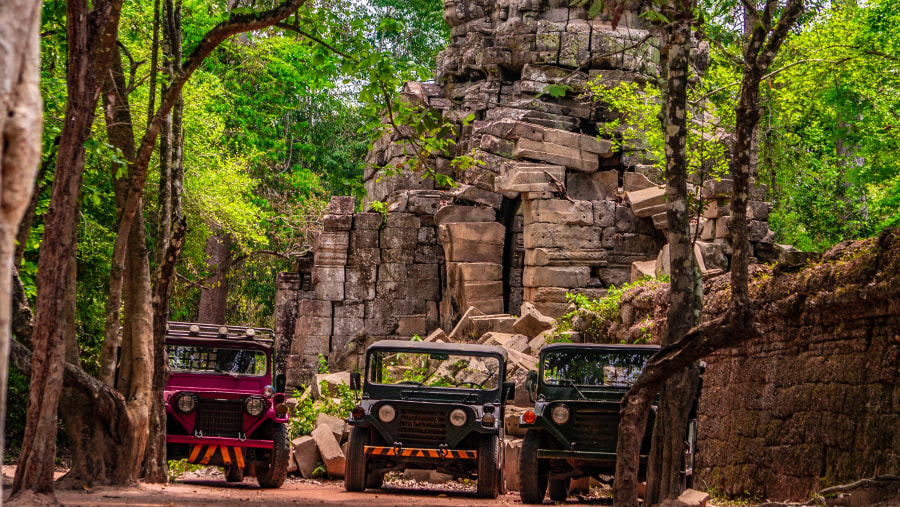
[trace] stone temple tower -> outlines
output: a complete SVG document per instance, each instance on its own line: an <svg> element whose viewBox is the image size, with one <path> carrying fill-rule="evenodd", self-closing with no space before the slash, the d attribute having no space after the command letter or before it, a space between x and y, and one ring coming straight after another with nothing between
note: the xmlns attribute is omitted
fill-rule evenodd
<svg viewBox="0 0 900 507"><path fill-rule="evenodd" d="M281 361L290 379L307 378L315 371L318 355L345 358L350 342L360 345L384 338L424 336L438 328L452 329L471 306L481 314L519 314L524 302L547 316L561 316L569 306L565 294L576 292L596 297L631 280L633 275L664 270L665 206L661 177L644 146L613 143L596 135L617 113L580 96L579 87L596 78L611 87L621 82L656 83L660 75L658 43L629 6L615 30L604 15L590 20L586 8L569 6L569 0L444 0L444 19L451 28L452 43L437 56L436 83L406 83L402 96L407 104L436 109L459 127L455 146L428 163L455 181L457 186L441 186L408 170L391 177L382 176L381 166L404 166L405 143L397 133L380 138L368 155L364 178L369 200L387 203L387 213L357 212L352 198L333 198L314 246L314 255L300 263L296 272L279 275L276 323ZM727 270L730 251L727 223L728 180L704 187L703 195L719 206L708 206L697 251L703 270ZM762 188L756 188L751 212L754 245L771 243ZM461 155L473 156L479 163L458 169L452 160ZM548 85L566 85L570 91L558 98L547 92ZM463 127L462 119L472 115L476 120ZM704 62L702 47L696 62Z"/></svg>

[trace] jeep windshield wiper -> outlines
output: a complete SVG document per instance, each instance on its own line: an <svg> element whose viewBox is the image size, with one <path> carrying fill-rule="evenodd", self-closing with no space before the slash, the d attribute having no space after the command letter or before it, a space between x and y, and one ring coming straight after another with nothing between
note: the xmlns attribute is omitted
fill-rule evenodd
<svg viewBox="0 0 900 507"><path fill-rule="evenodd" d="M560 378L559 381L573 387L582 400L586 400L588 399L578 387L573 380L566 378Z"/></svg>

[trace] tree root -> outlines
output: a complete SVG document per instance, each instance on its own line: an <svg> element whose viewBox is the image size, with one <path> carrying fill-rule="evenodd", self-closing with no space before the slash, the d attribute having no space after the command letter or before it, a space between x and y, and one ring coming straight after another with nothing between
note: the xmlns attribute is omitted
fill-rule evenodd
<svg viewBox="0 0 900 507"><path fill-rule="evenodd" d="M827 505L825 496L834 495L841 493L847 493L864 488L888 486L895 483L900 485L900 476L896 475L881 475L870 478L861 479L848 484L835 486L823 489L817 493L809 500L805 502L767 502L759 505L756 507L795 507L818 506Z"/></svg>

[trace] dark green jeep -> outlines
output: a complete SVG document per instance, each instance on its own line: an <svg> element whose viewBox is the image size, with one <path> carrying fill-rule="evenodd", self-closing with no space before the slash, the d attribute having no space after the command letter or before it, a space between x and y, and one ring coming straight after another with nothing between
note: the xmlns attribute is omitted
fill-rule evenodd
<svg viewBox="0 0 900 507"><path fill-rule="evenodd" d="M502 463L502 444L505 401L513 395L513 383L505 382L507 353L501 348L492 346L398 341L379 341L368 347L361 403L352 410L349 422L352 426L346 458L345 487L348 492L380 487L386 472L408 469L432 469L457 477L477 478L477 496L484 498L496 498L503 488ZM351 375L351 387L359 390L361 379L359 372Z"/></svg>
<svg viewBox="0 0 900 507"><path fill-rule="evenodd" d="M570 479L588 476L600 479L600 475L613 475L615 471L616 450L621 399L638 377L649 358L660 349L656 345L552 344L541 349L539 371L531 374L525 385L536 407L521 416L520 427L527 428L520 459L520 493L523 503L542 503L549 484L549 496L552 501L564 501L567 495ZM640 453L640 475L645 473L656 406L649 417ZM692 475L694 437L697 420L692 419L688 432L685 474Z"/></svg>

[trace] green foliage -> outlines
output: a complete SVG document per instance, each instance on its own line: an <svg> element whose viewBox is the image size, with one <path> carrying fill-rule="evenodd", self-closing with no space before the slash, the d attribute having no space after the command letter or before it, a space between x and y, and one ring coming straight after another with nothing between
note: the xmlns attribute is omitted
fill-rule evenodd
<svg viewBox="0 0 900 507"><path fill-rule="evenodd" d="M317 364L317 368L318 374L326 374L330 373L326 357L322 354L318 354Z"/></svg>
<svg viewBox="0 0 900 507"><path fill-rule="evenodd" d="M831 4L811 10L784 46L761 87L762 118L760 128L759 178L770 186L768 197L776 207L768 219L780 242L790 243L805 250L823 250L843 240L869 236L900 222L900 138L895 133L897 113L900 108L900 63L894 56L900 48L900 14L895 0L880 0L869 4L847 3ZM712 63L704 78L709 100L715 103L725 127L733 123L732 111L738 98L741 67L722 51L738 56L741 27L729 25L721 13L726 4L719 4L719 14L709 17L704 32L720 41L712 46Z"/></svg>
<svg viewBox="0 0 900 507"><path fill-rule="evenodd" d="M310 434L315 426L316 419L319 413L323 413L344 419L348 417L351 410L357 403L357 395L347 384L341 384L336 387L337 392L335 397L324 397L316 402L309 394L304 396L300 391L295 391L292 396L298 400L297 408L291 413L289 423L289 434L291 439ZM320 386L320 392L324 392L327 383L323 382ZM309 392L304 385L303 390Z"/></svg>
<svg viewBox="0 0 900 507"><path fill-rule="evenodd" d="M554 332L547 341L548 343L569 342L563 333L572 330L575 319L582 318L588 320L588 326L585 332L588 338L598 339L603 336L607 324L618 319L621 299L624 294L633 288L656 283L668 283L668 277L653 278L645 277L637 281L625 284L620 289L613 286L609 287L605 296L597 299L591 299L583 294L575 293L566 293L566 301L574 304L576 308L557 319L557 326ZM642 336L641 344L650 339L652 323L647 317L646 324L641 326Z"/></svg>
<svg viewBox="0 0 900 507"><path fill-rule="evenodd" d="M665 137L659 118L661 99L658 89L650 84L642 85L636 82L620 82L610 87L601 74L587 83L587 95L600 106L616 114L617 118L598 125L600 138L611 140L616 151L624 148L645 150L661 173L665 173ZM722 113L713 104L700 100L701 89L689 88L688 100L697 106L687 110L688 133L687 148L688 173L699 178L714 177L719 178L727 171L726 153L728 148L723 141L724 132L706 118Z"/></svg>

